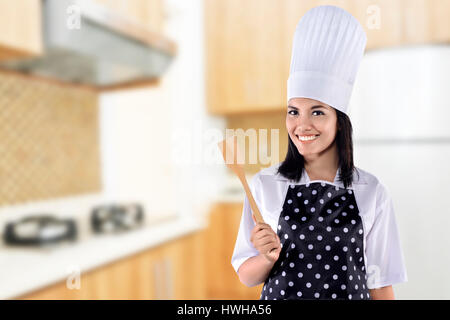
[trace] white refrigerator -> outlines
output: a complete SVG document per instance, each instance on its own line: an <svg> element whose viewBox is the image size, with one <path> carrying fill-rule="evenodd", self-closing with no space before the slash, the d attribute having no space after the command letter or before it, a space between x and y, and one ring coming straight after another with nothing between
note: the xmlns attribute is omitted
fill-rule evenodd
<svg viewBox="0 0 450 320"><path fill-rule="evenodd" d="M430 45L428 46L409 46L368 51L362 61L356 80L350 106L350 117L353 124L355 165L374 174L387 188L393 200L409 282L394 285L395 298L400 299L450 299L450 125L450 45Z"/></svg>

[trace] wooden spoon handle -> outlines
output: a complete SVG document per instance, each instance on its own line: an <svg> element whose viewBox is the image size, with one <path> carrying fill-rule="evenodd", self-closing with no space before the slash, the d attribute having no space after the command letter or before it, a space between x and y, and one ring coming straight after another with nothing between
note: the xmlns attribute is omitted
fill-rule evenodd
<svg viewBox="0 0 450 320"><path fill-rule="evenodd" d="M245 175L243 176L240 174L238 174L238 178L239 177L241 181L247 196L248 200L249 200L252 211L255 216L257 222L260 223L264 223L264 220L259 210L253 197L250 189L246 180Z"/></svg>

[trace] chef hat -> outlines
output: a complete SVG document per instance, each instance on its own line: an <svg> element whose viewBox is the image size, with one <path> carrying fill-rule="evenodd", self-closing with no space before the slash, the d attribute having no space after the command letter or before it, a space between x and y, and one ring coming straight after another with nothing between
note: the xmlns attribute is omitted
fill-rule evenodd
<svg viewBox="0 0 450 320"><path fill-rule="evenodd" d="M296 97L303 97L317 100L327 104L347 114L348 106L356 74L363 55L367 39L364 29L356 19L349 12L339 7L328 5L322 5L311 9L301 18L296 27L293 42L289 77L287 83L287 100Z"/></svg>

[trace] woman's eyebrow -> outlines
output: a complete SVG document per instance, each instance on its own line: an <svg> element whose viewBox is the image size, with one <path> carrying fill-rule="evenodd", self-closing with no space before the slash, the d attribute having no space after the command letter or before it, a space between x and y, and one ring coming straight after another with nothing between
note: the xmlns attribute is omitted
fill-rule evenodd
<svg viewBox="0 0 450 320"><path fill-rule="evenodd" d="M311 109L316 109L321 108L326 109L325 106L319 105L314 105L316 106L312 106ZM292 108L293 109L298 110L298 108L290 105L289 104L288 108Z"/></svg>

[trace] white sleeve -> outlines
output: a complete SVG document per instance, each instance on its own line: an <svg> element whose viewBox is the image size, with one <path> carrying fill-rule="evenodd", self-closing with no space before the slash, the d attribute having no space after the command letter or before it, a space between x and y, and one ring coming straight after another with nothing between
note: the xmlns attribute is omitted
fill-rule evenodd
<svg viewBox="0 0 450 320"><path fill-rule="evenodd" d="M245 195L242 214L241 217L240 224L234 249L231 261L231 263L237 274L240 266L244 262L249 258L255 256L259 254L258 250L254 247L250 240L251 232L255 225L255 224L252 218L252 212L251 208L250 203L247 196ZM252 192L252 194L256 202L256 195L254 191L254 184L257 176L254 176L249 183L249 187Z"/></svg>
<svg viewBox="0 0 450 320"><path fill-rule="evenodd" d="M397 283L408 281L404 258L400 242L399 234L395 217L393 202L384 186L380 183L380 191L377 197L376 214L374 222L367 235L366 242L367 272L368 277L367 281L367 285L369 289L379 288Z"/></svg>

